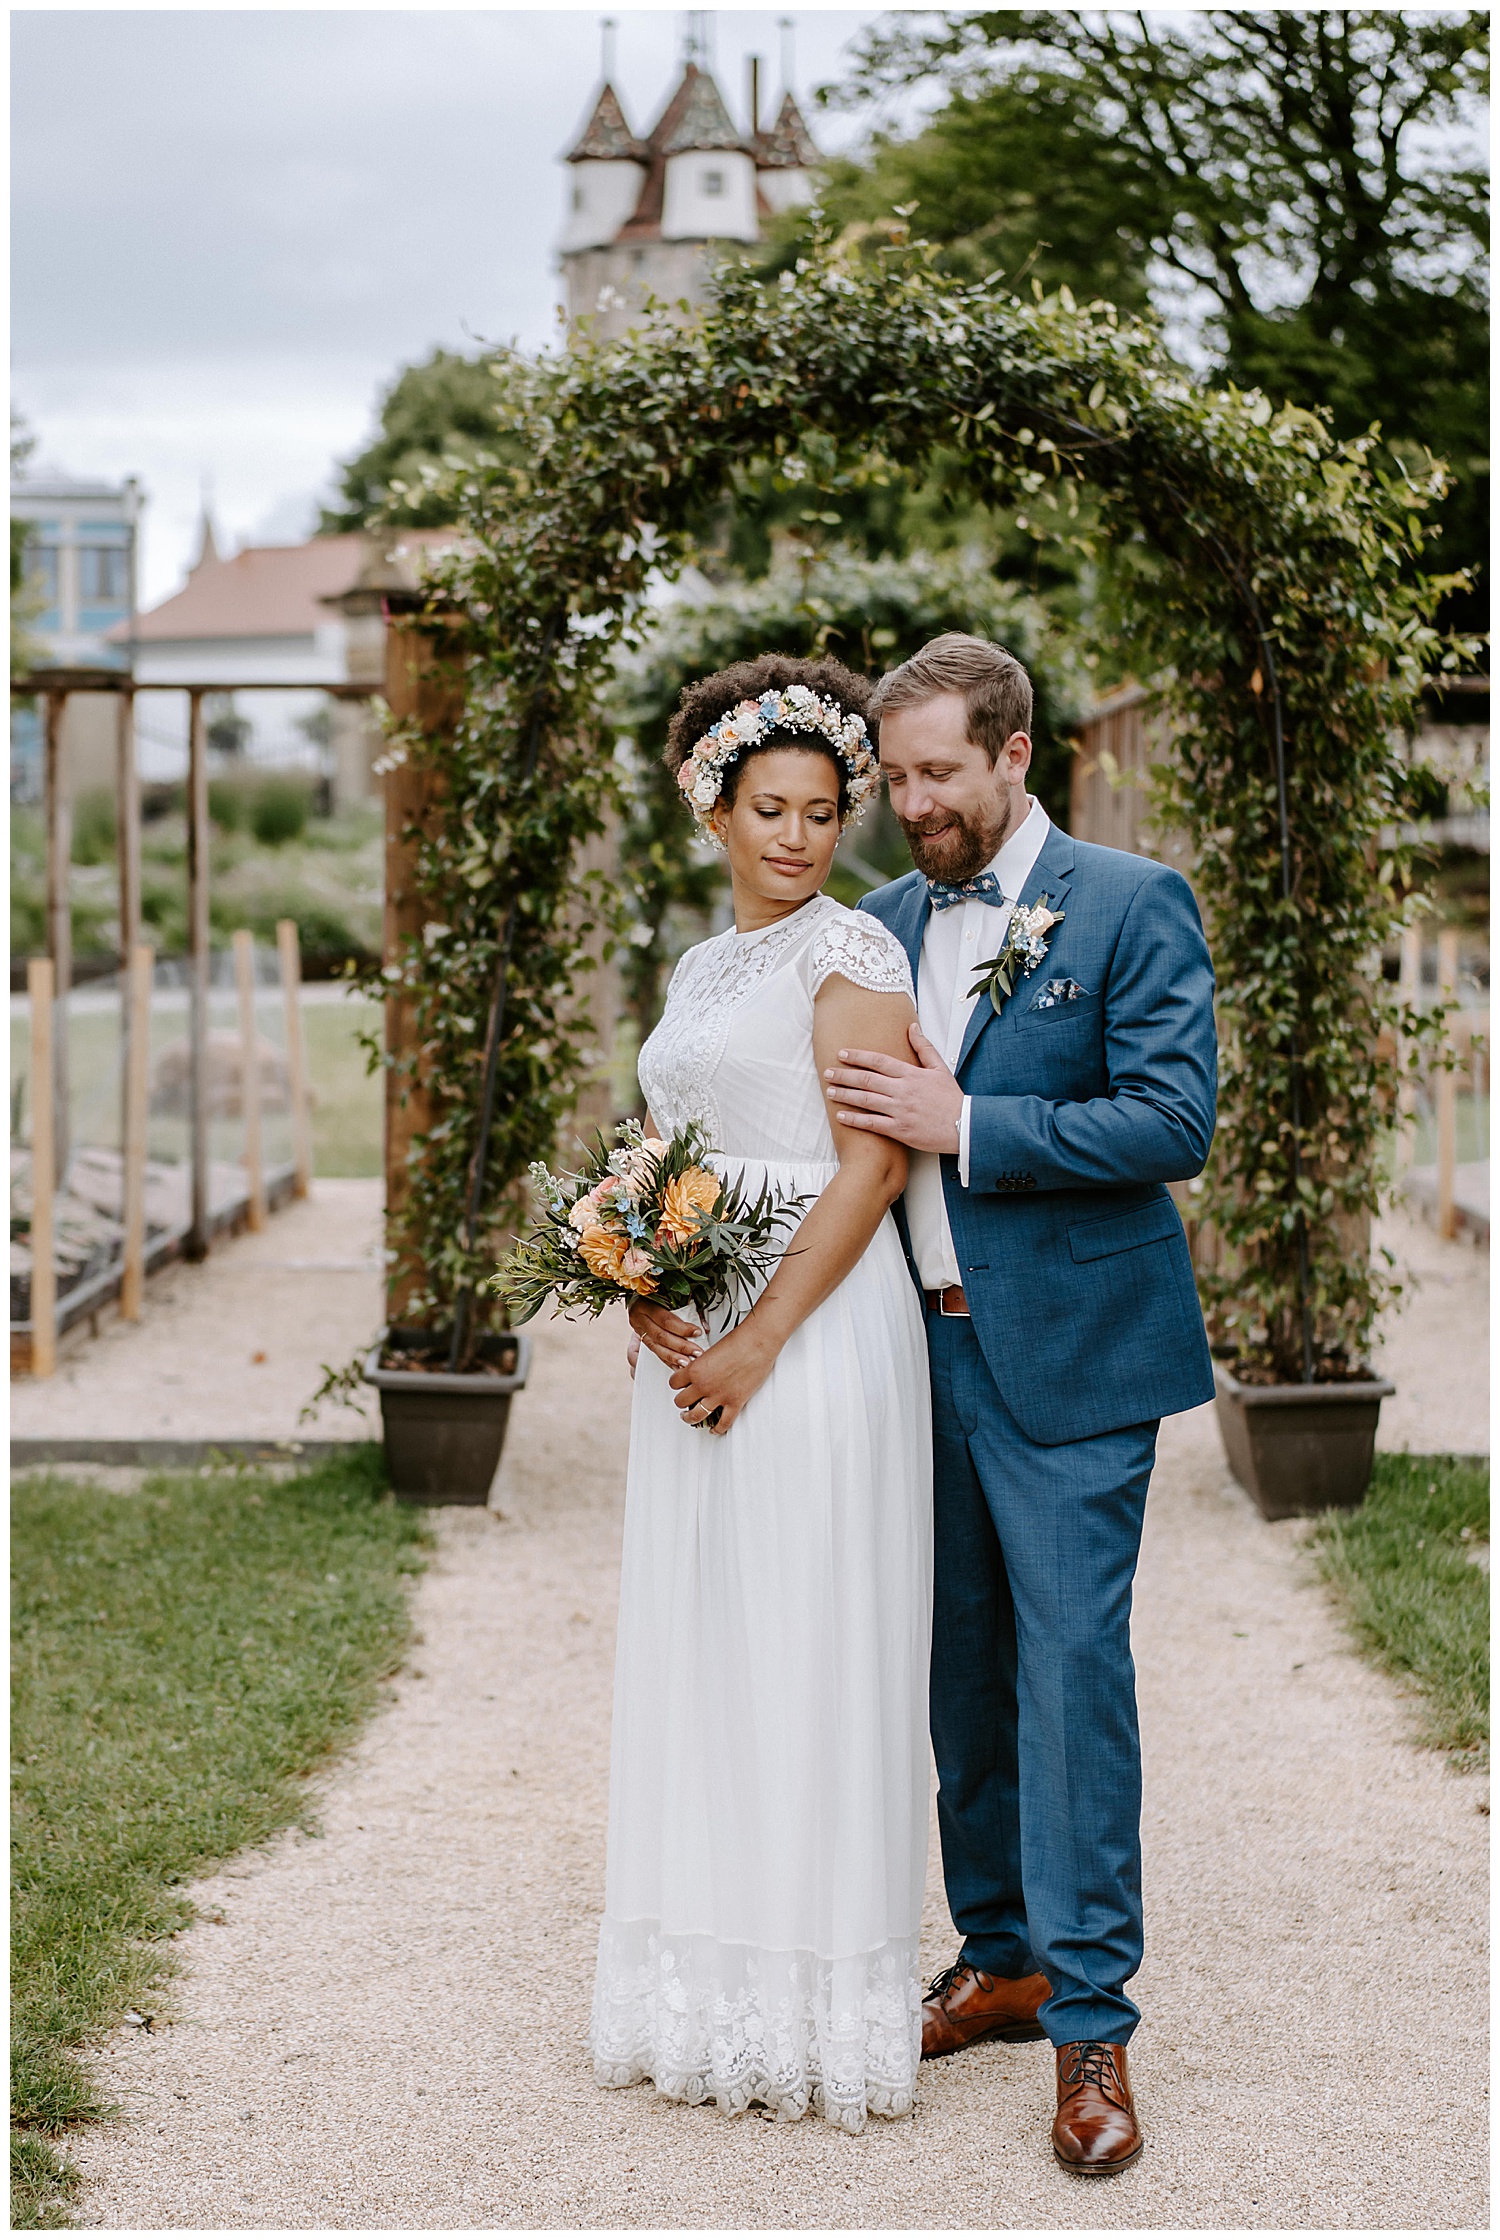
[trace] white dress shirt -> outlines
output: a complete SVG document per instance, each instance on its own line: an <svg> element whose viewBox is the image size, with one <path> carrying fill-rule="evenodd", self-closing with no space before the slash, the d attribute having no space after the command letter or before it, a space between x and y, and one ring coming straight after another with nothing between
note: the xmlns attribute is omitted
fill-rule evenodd
<svg viewBox="0 0 1500 2240"><path fill-rule="evenodd" d="M1028 811L987 868L994 873L1006 898L1003 908L977 899L929 913L920 953L917 998L920 1027L952 1071L956 1065L975 999L969 991L981 966L999 952L1013 911L1052 827L1040 803L1030 799ZM905 1208L914 1260L924 1289L943 1289L962 1282L945 1206L939 1155L913 1152L905 1195ZM959 1123L958 1168L960 1183L967 1189L971 1099L965 1096Z"/></svg>

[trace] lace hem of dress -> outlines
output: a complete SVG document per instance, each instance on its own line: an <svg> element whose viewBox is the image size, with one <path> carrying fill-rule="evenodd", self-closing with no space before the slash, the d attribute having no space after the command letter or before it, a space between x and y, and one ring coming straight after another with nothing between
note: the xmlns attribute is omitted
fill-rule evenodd
<svg viewBox="0 0 1500 2240"><path fill-rule="evenodd" d="M611 2089L650 2080L662 2096L695 2104L713 2101L727 2115L761 2105L786 2122L813 2112L850 2133L863 2130L867 2114L897 2118L913 2111L921 2038L918 1939L896 1939L871 1951L832 1962L807 1951L769 1951L698 1936L667 1936L651 1921L606 1921L602 1924L589 2043L597 2084Z"/></svg>

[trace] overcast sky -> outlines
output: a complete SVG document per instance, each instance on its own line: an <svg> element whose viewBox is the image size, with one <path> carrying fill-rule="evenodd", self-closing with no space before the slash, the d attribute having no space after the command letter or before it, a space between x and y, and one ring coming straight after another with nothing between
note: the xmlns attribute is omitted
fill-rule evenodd
<svg viewBox="0 0 1500 2240"><path fill-rule="evenodd" d="M306 532L335 462L367 439L379 393L397 368L431 349L513 337L537 347L554 336L558 290L552 247L564 208L560 157L578 128L599 75L600 9L557 6L544 10L22 10L12 14L14 401L39 439L38 457L78 473L141 477L148 492L142 581L147 604L176 587L192 551L202 477L211 477L216 518L230 543L292 540ZM616 6L616 83L636 130L652 124L681 67L686 15ZM759 52L779 87L779 13L715 9L710 16L714 70L733 112L743 120L746 55ZM797 92L840 74L841 51L879 11L863 8L794 15ZM851 119L812 118L825 147L847 145L859 129Z"/></svg>

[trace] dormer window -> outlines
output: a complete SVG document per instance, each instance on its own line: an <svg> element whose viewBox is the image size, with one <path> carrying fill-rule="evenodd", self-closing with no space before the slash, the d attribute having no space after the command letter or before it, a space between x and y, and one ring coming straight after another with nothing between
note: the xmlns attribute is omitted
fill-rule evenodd
<svg viewBox="0 0 1500 2240"><path fill-rule="evenodd" d="M718 198L723 196L725 190L724 173L718 169L712 169L704 172L702 176L703 191L706 197Z"/></svg>

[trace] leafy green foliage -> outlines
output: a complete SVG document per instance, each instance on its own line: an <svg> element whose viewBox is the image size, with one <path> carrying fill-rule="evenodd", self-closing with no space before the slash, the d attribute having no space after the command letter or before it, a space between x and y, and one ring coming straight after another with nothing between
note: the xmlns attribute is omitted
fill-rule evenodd
<svg viewBox="0 0 1500 2240"><path fill-rule="evenodd" d="M982 557L960 552L872 560L841 549L820 552L808 547L783 556L761 580L720 583L710 599L668 608L639 650L623 659L609 708L627 737L626 815L621 847L635 917L623 955L626 990L643 1040L659 1018L668 971L683 947L702 935L704 918L723 882L722 859L697 840L674 777L660 761L669 721L687 682L768 649L810 658L830 652L858 671L878 674L945 631L968 631L1004 644L1026 664L1036 687L1032 784L1056 820L1066 826L1071 760L1070 733L1087 696L1040 603L1000 581ZM887 877L909 868L902 842L882 798L845 844ZM844 899L854 901L873 879L858 876Z"/></svg>
<svg viewBox="0 0 1500 2240"><path fill-rule="evenodd" d="M307 825L311 804L310 788L305 781L283 775L265 777L254 790L250 802L250 827L255 840L263 846L278 847L301 837Z"/></svg>
<svg viewBox="0 0 1500 2240"><path fill-rule="evenodd" d="M445 489L453 467L499 450L495 369L504 363L486 352L474 357L436 348L425 362L404 368L381 400L378 435L342 469L339 503L321 513L320 534L352 531L377 523L442 528L452 521Z"/></svg>
<svg viewBox="0 0 1500 2240"><path fill-rule="evenodd" d="M385 1498L379 1450L371 1446L281 1482L253 1473L151 1478L132 1496L50 1476L20 1481L13 1491L13 2118L29 2132L51 2135L104 2113L78 2053L132 2009L158 2014L171 1961L163 1942L193 1917L184 1884L212 1863L307 1816L306 1777L352 1736L398 1657L407 1628L405 1580L420 1564L421 1519ZM24 2181L46 2201L48 2156L34 2138L23 2156Z"/></svg>
<svg viewBox="0 0 1500 2240"><path fill-rule="evenodd" d="M1334 1375L1365 1355L1382 1279L1347 1243L1349 1223L1375 1204L1377 1140L1392 1111L1396 1071L1380 1039L1395 1010L1373 962L1404 913L1414 864L1388 837L1405 773L1401 747L1428 669L1456 670L1476 649L1442 641L1431 619L1445 582L1420 578L1424 513L1446 487L1436 465L1381 465L1368 437L1339 442L1319 415L1187 379L1149 328L1066 293L1037 302L937 273L931 256L894 244L874 259L824 248L766 289L751 270L726 268L700 321L513 367L501 389L525 466L475 467L453 487L472 547L439 565L469 683L459 741L427 743L445 785L421 872L435 917L458 911L462 929L409 947L399 971L442 1050L442 1120L417 1149L409 1250L451 1282L462 1266L458 1237L497 927L517 895L538 938L519 975L501 1058L512 1084L484 1187L493 1220L531 1158L546 1155L568 1072L552 1026L573 974L566 945L546 954L576 841L596 826L614 782L598 730L616 651L642 645L652 571L673 572L691 556L693 525L747 467L812 494L919 476L938 445L961 455L969 488L1039 539L1150 558L1149 569L1123 571L1122 626L1140 673L1153 676L1177 749L1160 773L1158 814L1190 837L1219 974L1223 1067L1220 1126L1202 1195L1228 1251L1205 1293L1216 1341L1249 1368L1300 1378L1305 1314L1315 1370ZM1276 751L1285 740L1287 845L1283 852Z"/></svg>
<svg viewBox="0 0 1500 2240"><path fill-rule="evenodd" d="M1489 1546L1489 1468L1481 1457L1377 1455L1372 1483L1363 1506L1351 1512L1330 1512L1318 1521L1312 1542L1319 1568L1336 1593L1357 1644L1388 1673L1415 1685L1424 1700L1423 1737L1431 1746L1478 1759L1487 1747L1489 1728L1489 1581L1474 1559Z"/></svg>
<svg viewBox="0 0 1500 2240"><path fill-rule="evenodd" d="M542 613L514 614L500 584L514 565L522 581L531 572L518 546L473 558L466 615L437 623L430 680L465 689L457 730L425 733L416 721L393 727L387 765L410 758L434 779L438 812L412 828L415 886L430 912L423 929L357 983L373 996L402 990L414 1006L415 1046L389 1050L371 1039L369 1057L423 1097L432 1120L411 1141L407 1195L386 1226L406 1319L436 1327L450 1321L461 1293L477 1298L481 1319L497 1305L481 1286L524 1216L523 1178L532 1160L550 1153L589 1063L592 1031L584 984L595 963L589 942L602 927L606 962L625 913L603 873L579 874L579 846L602 830L618 799L618 783L598 702L609 650L573 634L538 553L537 582L549 599ZM504 1033L497 1052L495 1113L480 1188L480 1218L470 1242L468 1212L482 1106L486 1033L503 965L506 991Z"/></svg>
<svg viewBox="0 0 1500 2240"><path fill-rule="evenodd" d="M827 206L840 222L889 223L892 206L918 204L912 223L957 271L996 269L1138 308L1149 278L1161 311L1206 307L1205 341L1227 377L1281 400L1329 409L1336 434L1354 435L1379 420L1389 441L1425 446L1450 462L1453 477L1437 567L1482 566L1487 548L1487 309L1484 274L1487 186L1480 139L1489 29L1483 11L1213 10L1150 19L1133 11L1003 11L893 16L868 35L843 100L936 76L952 97L924 131L905 143L878 142L869 165L832 167ZM1480 610L1458 586L1449 604L1473 628Z"/></svg>
<svg viewBox="0 0 1500 2240"><path fill-rule="evenodd" d="M71 860L75 865L98 866L112 863L115 856L117 837L116 805L112 790L107 788L90 789L79 795L73 806Z"/></svg>

